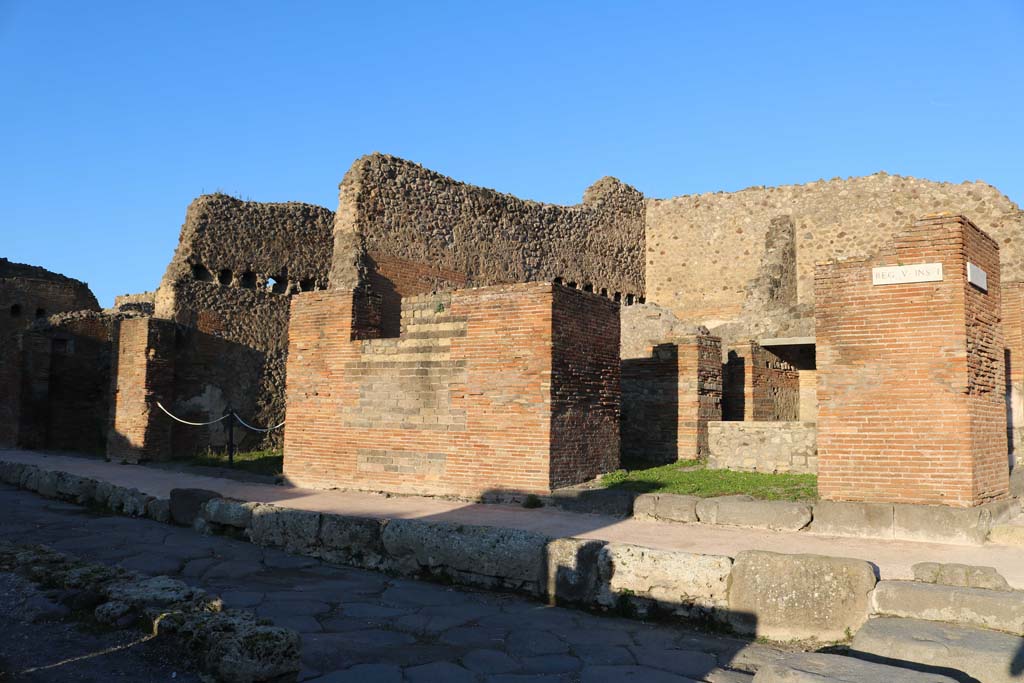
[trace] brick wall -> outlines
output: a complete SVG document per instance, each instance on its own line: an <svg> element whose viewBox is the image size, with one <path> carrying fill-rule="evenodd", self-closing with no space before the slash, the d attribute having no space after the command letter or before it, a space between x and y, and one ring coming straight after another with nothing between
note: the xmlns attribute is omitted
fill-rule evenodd
<svg viewBox="0 0 1024 683"><path fill-rule="evenodd" d="M147 459L162 460L171 457L172 421L155 406L155 401L170 403L174 378L174 353L175 325L169 321L146 317L122 320L115 335L113 375L113 399L112 422L107 444L107 459L134 462Z"/></svg>
<svg viewBox="0 0 1024 683"><path fill-rule="evenodd" d="M624 359L622 365L622 456L664 463L705 456L707 448L707 422L722 419L722 370L720 341L717 337L695 335L655 346L650 352L650 357Z"/></svg>
<svg viewBox="0 0 1024 683"><path fill-rule="evenodd" d="M819 424L819 493L825 499L897 502L970 506L1005 497L1008 485L1003 340L999 317L1001 293L998 245L962 216L939 215L923 218L897 237L892 248L872 259L820 264L816 276ZM938 281L872 286L872 267L942 263L943 279ZM987 293L967 283L968 260L988 274Z"/></svg>
<svg viewBox="0 0 1024 683"><path fill-rule="evenodd" d="M400 339L358 339L356 294L346 290L301 294L293 300L287 381L287 431L285 437L285 475L299 485L474 496L496 491L537 492L590 477L607 468L613 453L617 458L618 309L604 298L540 283L480 288L404 299ZM557 318L567 331L553 330Z"/></svg>
<svg viewBox="0 0 1024 683"><path fill-rule="evenodd" d="M770 350L752 341L747 344L730 349L724 372L723 420L765 421L791 421L800 419L800 372Z"/></svg>

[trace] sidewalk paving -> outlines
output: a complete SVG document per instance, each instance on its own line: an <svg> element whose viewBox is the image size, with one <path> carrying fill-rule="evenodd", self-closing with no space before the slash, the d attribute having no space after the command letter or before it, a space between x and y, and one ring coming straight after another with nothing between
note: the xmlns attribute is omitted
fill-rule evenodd
<svg viewBox="0 0 1024 683"><path fill-rule="evenodd" d="M961 563L995 567L1013 588L1024 589L1024 548L992 545L968 546L891 540L826 537L805 532L784 532L630 519L594 514L582 514L549 508L527 509L515 505L479 504L425 497L386 495L349 491L326 491L254 483L135 465L112 464L101 459L17 450L0 450L0 460L37 465L42 468L64 471L133 488L158 497L167 497L172 488L202 488L219 492L222 496L241 500L268 503L291 508L362 517L417 519L529 530L553 537L573 537L629 543L659 549L733 556L744 550L763 550L784 553L807 553L864 559L877 565L882 579L911 579L913 564L920 562Z"/></svg>

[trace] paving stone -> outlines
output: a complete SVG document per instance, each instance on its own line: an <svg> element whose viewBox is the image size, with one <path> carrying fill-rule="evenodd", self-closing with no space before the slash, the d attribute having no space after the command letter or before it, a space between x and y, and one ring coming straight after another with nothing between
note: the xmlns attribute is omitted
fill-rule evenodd
<svg viewBox="0 0 1024 683"><path fill-rule="evenodd" d="M675 647L680 634L673 630L667 629L656 629L646 628L637 631L632 634L633 641L641 648L671 648Z"/></svg>
<svg viewBox="0 0 1024 683"><path fill-rule="evenodd" d="M203 578L208 580L221 578L236 580L255 574L261 573L264 569L261 563L247 560L229 560L215 563L206 570L203 574Z"/></svg>
<svg viewBox="0 0 1024 683"><path fill-rule="evenodd" d="M563 638L572 645L626 646L632 645L633 641L629 632L624 630L616 630L601 628L585 628L581 629L568 629L561 633Z"/></svg>
<svg viewBox="0 0 1024 683"><path fill-rule="evenodd" d="M264 564L268 567L278 569L302 569L312 567L318 564L318 561L314 559L272 550L264 550L263 557Z"/></svg>
<svg viewBox="0 0 1024 683"><path fill-rule="evenodd" d="M753 675L748 673L723 669L713 669L705 675L703 679L709 683L752 683L753 679Z"/></svg>
<svg viewBox="0 0 1024 683"><path fill-rule="evenodd" d="M312 679L312 683L402 683L402 672L400 667L390 664L360 664L345 670L334 672Z"/></svg>
<svg viewBox="0 0 1024 683"><path fill-rule="evenodd" d="M892 666L864 661L850 657L820 653L800 653L789 655L781 661L761 668L753 678L753 683L882 683L955 683L955 679L939 674L918 672ZM994 683L987 678L985 683Z"/></svg>
<svg viewBox="0 0 1024 683"><path fill-rule="evenodd" d="M986 589L1008 592L1012 590L1003 576L994 567L968 565L953 563L922 562L913 565L914 580L945 585Z"/></svg>
<svg viewBox="0 0 1024 683"><path fill-rule="evenodd" d="M569 655L557 654L555 655L544 655L521 658L523 673L542 674L578 672L582 667L582 662L576 657Z"/></svg>
<svg viewBox="0 0 1024 683"><path fill-rule="evenodd" d="M980 628L920 620L883 617L869 620L855 636L850 648L853 652L870 660L906 666L927 666L936 668L954 678L960 678L955 672L961 671L984 683L1018 683L1024 679L1024 638L1009 634Z"/></svg>
<svg viewBox="0 0 1024 683"><path fill-rule="evenodd" d="M507 631L503 629L478 626L468 626L451 629L438 636L441 642L456 646L473 648L478 647L493 647L504 642Z"/></svg>
<svg viewBox="0 0 1024 683"><path fill-rule="evenodd" d="M506 638L506 649L511 655L530 656L546 654L564 654L569 652L569 645L551 631L535 630L520 630L510 632Z"/></svg>
<svg viewBox="0 0 1024 683"><path fill-rule="evenodd" d="M637 683L697 683L692 679L660 670L634 665L612 665L608 666L600 665L584 667L581 674L581 683L618 683L622 681L633 681Z"/></svg>
<svg viewBox="0 0 1024 683"><path fill-rule="evenodd" d="M717 657L700 651L671 649L635 647L632 651L638 664L696 678L699 678L718 665Z"/></svg>
<svg viewBox="0 0 1024 683"><path fill-rule="evenodd" d="M136 555L124 559L118 563L125 568L151 575L158 575L162 574L173 575L179 573L185 562L182 558L153 555Z"/></svg>
<svg viewBox="0 0 1024 683"><path fill-rule="evenodd" d="M258 616L274 619L279 616L296 615L304 615L309 616L327 613L331 609L329 604L317 601L303 600L279 600L267 598L256 610Z"/></svg>
<svg viewBox="0 0 1024 683"><path fill-rule="evenodd" d="M510 673L487 676L485 679L486 683L575 683L576 679L576 674L524 674Z"/></svg>
<svg viewBox="0 0 1024 683"><path fill-rule="evenodd" d="M518 662L505 653L495 649L475 649L465 654L462 660L463 665L471 671L484 674L492 674L507 673L521 668Z"/></svg>
<svg viewBox="0 0 1024 683"><path fill-rule="evenodd" d="M304 665L319 671L332 671L346 669L357 664L365 663L365 658L360 657L344 646L347 641L348 634L326 633L306 634L301 636L301 660Z"/></svg>
<svg viewBox="0 0 1024 683"><path fill-rule="evenodd" d="M572 649L573 654L580 658L586 664L591 665L614 664L635 664L636 660L631 651L625 647L621 646L591 645L575 645Z"/></svg>
<svg viewBox="0 0 1024 683"><path fill-rule="evenodd" d="M476 678L474 674L461 666L450 662L436 662L429 664L408 668L404 670L405 679L410 683L435 683L442 680L448 683L476 683Z"/></svg>
<svg viewBox="0 0 1024 683"><path fill-rule="evenodd" d="M343 614L348 617L365 618L389 618L402 616L410 613L409 608L399 608L370 603L347 603L342 607Z"/></svg>
<svg viewBox="0 0 1024 683"><path fill-rule="evenodd" d="M231 608L251 608L261 603L264 599L264 593L253 591L227 591L221 593L220 596L227 606Z"/></svg>
<svg viewBox="0 0 1024 683"><path fill-rule="evenodd" d="M301 634L306 633L319 633L324 630L318 620L312 616L304 615L286 615L273 616L273 621L275 626L291 629Z"/></svg>
<svg viewBox="0 0 1024 683"><path fill-rule="evenodd" d="M220 564L222 561L212 558L200 558L202 559L191 560L187 562L181 570L181 575L185 577L200 577L209 569L215 565Z"/></svg>

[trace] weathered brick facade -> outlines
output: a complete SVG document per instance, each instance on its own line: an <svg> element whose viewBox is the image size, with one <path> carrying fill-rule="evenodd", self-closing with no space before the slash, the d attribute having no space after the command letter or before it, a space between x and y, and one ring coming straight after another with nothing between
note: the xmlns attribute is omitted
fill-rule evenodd
<svg viewBox="0 0 1024 683"><path fill-rule="evenodd" d="M155 404L157 400L168 401L167 395L172 391L174 379L174 352L175 326L173 322L147 317L121 320L114 345L112 426L108 436L107 449L108 459L135 462L142 460L163 460L171 457L172 421L160 412Z"/></svg>
<svg viewBox="0 0 1024 683"><path fill-rule="evenodd" d="M819 495L827 499L971 506L1007 496L1008 483L1003 331L999 320L1001 292L998 244L965 218L948 214L925 217L897 237L893 247L872 259L819 264L816 279L819 424ZM872 267L941 263L942 280L873 285ZM987 292L967 282L968 262L987 272Z"/></svg>
<svg viewBox="0 0 1024 683"><path fill-rule="evenodd" d="M660 463L703 457L707 451L707 422L722 419L722 368L720 339L705 335L693 335L650 348L650 357L624 359L622 365L622 456Z"/></svg>
<svg viewBox="0 0 1024 683"><path fill-rule="evenodd" d="M362 321L357 293L345 290L302 294L293 299L287 382L287 428L285 436L285 475L297 484L319 487L340 487L471 496L502 492L541 492L590 479L617 466L619 453L619 410L618 307L605 298L545 283L529 283L458 291L403 299L401 337L374 339Z"/></svg>
<svg viewBox="0 0 1024 683"><path fill-rule="evenodd" d="M757 343L752 341L747 344L730 349L726 365L723 371L725 381L723 419L728 420L761 421L793 421L801 419L800 372L767 348L762 347Z"/></svg>
<svg viewBox="0 0 1024 683"><path fill-rule="evenodd" d="M1024 446L1024 282L1002 282L1002 318L1005 346L1007 420L1007 435L1010 448L1014 455L1015 464L1021 460L1021 450Z"/></svg>

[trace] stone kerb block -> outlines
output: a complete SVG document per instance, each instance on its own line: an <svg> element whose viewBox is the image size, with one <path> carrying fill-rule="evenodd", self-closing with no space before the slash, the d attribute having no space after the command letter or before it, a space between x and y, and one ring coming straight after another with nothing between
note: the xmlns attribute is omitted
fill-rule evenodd
<svg viewBox="0 0 1024 683"><path fill-rule="evenodd" d="M776 662L769 663L759 668L753 679L753 683L882 683L956 683L956 679L941 674L920 672L889 665L865 661L845 656L820 653L800 653L787 656Z"/></svg>
<svg viewBox="0 0 1024 683"><path fill-rule="evenodd" d="M901 540L936 542L970 545L980 545L984 543L992 527L1008 519L1013 512L1020 509L1016 501L1007 500L994 502L971 508L956 508L934 505L921 505L899 504L894 505L894 538Z"/></svg>
<svg viewBox="0 0 1024 683"><path fill-rule="evenodd" d="M914 663L915 666L946 671L960 680L980 681L986 683L1018 683L1023 679L1020 670L1020 654L1024 649L1024 638L991 630L911 619L882 617L870 620L855 636L851 648L853 656L886 661ZM963 673L971 678L965 679Z"/></svg>
<svg viewBox="0 0 1024 683"><path fill-rule="evenodd" d="M259 503L251 512L250 540L257 545L281 548L289 552L313 556L319 548L319 537L322 513L280 507Z"/></svg>
<svg viewBox="0 0 1024 683"><path fill-rule="evenodd" d="M748 496L727 496L700 500L696 505L697 517L701 523L762 528L786 531L799 531L811 523L812 511L810 504L796 502L756 500Z"/></svg>
<svg viewBox="0 0 1024 683"><path fill-rule="evenodd" d="M1002 591L1008 591L1012 590L1004 577L993 567L968 565L953 563L924 562L913 565L912 569L915 581L952 586L966 587Z"/></svg>
<svg viewBox="0 0 1024 683"><path fill-rule="evenodd" d="M404 574L423 574L487 588L504 588L539 595L543 594L546 580L545 550L550 538L537 533L512 529L395 519L385 526L382 537L390 568Z"/></svg>
<svg viewBox="0 0 1024 683"><path fill-rule="evenodd" d="M380 568L384 563L386 555L382 537L384 527L389 523L385 520L351 517L323 513L319 535L319 556L326 561L371 569Z"/></svg>
<svg viewBox="0 0 1024 683"><path fill-rule="evenodd" d="M866 561L853 559L812 555L786 555L762 551L745 551L737 554L731 576L727 620L735 631L780 640L801 639L840 640L856 630L867 620L870 606L870 596L877 582L874 568Z"/></svg>
<svg viewBox="0 0 1024 683"><path fill-rule="evenodd" d="M180 488L170 490L170 510L171 520L176 524L183 526L192 526L208 501L220 497L219 492L202 489Z"/></svg>
<svg viewBox="0 0 1024 683"><path fill-rule="evenodd" d="M893 505L888 503L875 503L820 501L813 505L813 519L809 527L809 531L816 534L835 536L889 539L894 538L894 514Z"/></svg>
<svg viewBox="0 0 1024 683"><path fill-rule="evenodd" d="M237 501L221 498L214 498L207 501L203 509L203 518L209 523L240 529L244 529L250 526L252 518L252 513L259 503Z"/></svg>
<svg viewBox="0 0 1024 683"><path fill-rule="evenodd" d="M733 566L732 559L725 556L696 554L678 551L667 551L620 543L609 543L603 550L604 561L602 565L610 569L610 575L604 583L599 599L601 606L616 607L625 598L642 614L655 605L661 609L686 618L703 619L714 616L718 610L724 610L728 604L729 579Z"/></svg>
<svg viewBox="0 0 1024 683"><path fill-rule="evenodd" d="M699 522L696 507L701 497L673 494L649 493L638 496L633 503L633 516L639 519L653 519L687 523Z"/></svg>
<svg viewBox="0 0 1024 683"><path fill-rule="evenodd" d="M881 581L872 595L872 612L877 615L946 622L992 629L1024 636L1024 591L1003 591L960 587L909 581Z"/></svg>
<svg viewBox="0 0 1024 683"><path fill-rule="evenodd" d="M553 604L566 603L595 606L605 591L605 587L612 573L611 560L605 551L607 545L606 541L572 538L553 539L546 547L547 591L548 600Z"/></svg>

